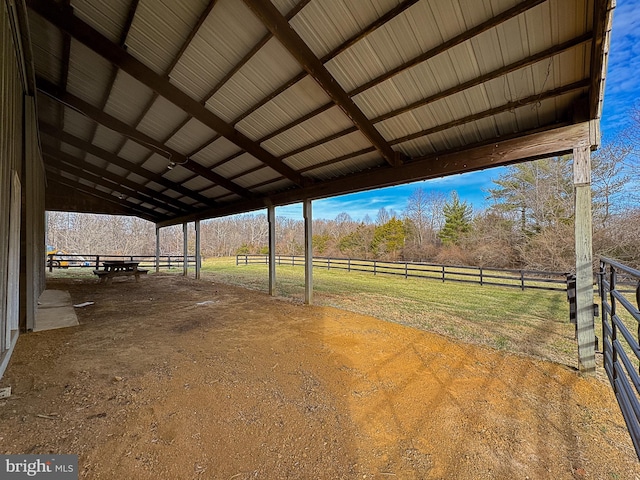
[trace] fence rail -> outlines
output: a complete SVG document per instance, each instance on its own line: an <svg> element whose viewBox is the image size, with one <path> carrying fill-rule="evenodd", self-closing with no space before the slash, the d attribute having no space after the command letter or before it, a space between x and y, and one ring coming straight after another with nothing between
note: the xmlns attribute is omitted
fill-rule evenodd
<svg viewBox="0 0 640 480"><path fill-rule="evenodd" d="M373 260L322 257L313 257L313 268L335 269L358 272L366 272L374 274L401 276L407 278L421 278L437 280L444 282L449 281L508 287L559 291L566 291L567 274L560 272L546 272L530 270L503 269L463 266L454 266L428 263L408 262L393 262ZM236 255L236 265L269 264L268 255ZM304 266L304 256L276 255L276 265Z"/></svg>
<svg viewBox="0 0 640 480"><path fill-rule="evenodd" d="M640 377L637 363L640 359L640 271L602 256L598 276L598 283L602 314L603 346L604 367L613 389L627 426L637 455L640 460ZM635 291L620 289L621 285L629 285L632 281L636 286Z"/></svg>
<svg viewBox="0 0 640 480"><path fill-rule="evenodd" d="M141 268L156 268L156 255L105 255L101 254L97 255L79 254L47 254L46 265L50 272L55 268L99 268L102 261L121 260L138 261ZM160 255L158 267L162 269L183 268L184 264L184 255ZM192 255L188 255L186 261L188 266L195 266L196 258Z"/></svg>

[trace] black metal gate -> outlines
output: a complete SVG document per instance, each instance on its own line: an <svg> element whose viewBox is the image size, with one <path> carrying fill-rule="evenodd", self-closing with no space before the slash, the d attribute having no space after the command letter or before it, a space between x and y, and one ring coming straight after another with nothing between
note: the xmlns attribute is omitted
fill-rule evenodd
<svg viewBox="0 0 640 480"><path fill-rule="evenodd" d="M640 348L639 344L640 332L640 271L610 259L602 257L600 261L600 268L598 276L598 283L602 309L603 349L604 367L611 383L635 448L636 453L640 459Z"/></svg>

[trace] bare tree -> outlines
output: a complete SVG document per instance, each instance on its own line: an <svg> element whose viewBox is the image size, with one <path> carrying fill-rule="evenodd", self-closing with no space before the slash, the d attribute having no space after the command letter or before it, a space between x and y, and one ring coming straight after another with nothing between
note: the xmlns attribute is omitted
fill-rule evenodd
<svg viewBox="0 0 640 480"><path fill-rule="evenodd" d="M428 243L436 243L437 233L441 228L443 223L443 208L446 202L447 198L444 194L436 191L426 191L421 187L414 189L407 202L407 206L404 213L405 217L410 220L415 228L416 241L418 249L421 250Z"/></svg>
<svg viewBox="0 0 640 480"><path fill-rule="evenodd" d="M612 215L621 212L628 204L621 195L630 179L630 175L624 172L625 162L631 152L631 147L617 140L604 146L593 155L592 162L593 203L594 213L602 228L606 228Z"/></svg>
<svg viewBox="0 0 640 480"><path fill-rule="evenodd" d="M383 207L378 210L375 223L378 226L386 224L391 218L391 217L390 213L386 210L387 209Z"/></svg>

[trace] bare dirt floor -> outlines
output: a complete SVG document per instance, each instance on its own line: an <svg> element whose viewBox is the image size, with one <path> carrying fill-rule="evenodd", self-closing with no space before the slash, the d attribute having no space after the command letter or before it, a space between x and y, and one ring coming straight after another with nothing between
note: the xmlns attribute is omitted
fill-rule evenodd
<svg viewBox="0 0 640 480"><path fill-rule="evenodd" d="M70 291L74 303L92 301L96 304L76 310L81 326L22 335L1 385L12 385L13 396L0 401L0 453L79 453L80 479L489 479L640 479L640 468L610 387L600 379L581 377L570 367L471 345L455 343L441 336L336 309L306 306L216 282L161 274L149 276L136 283L130 278L102 286L94 280L51 279L47 288Z"/></svg>

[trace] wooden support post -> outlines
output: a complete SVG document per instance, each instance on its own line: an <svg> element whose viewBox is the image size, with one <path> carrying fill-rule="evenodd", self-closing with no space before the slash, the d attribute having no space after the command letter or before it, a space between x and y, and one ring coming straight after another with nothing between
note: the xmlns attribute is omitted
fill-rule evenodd
<svg viewBox="0 0 640 480"><path fill-rule="evenodd" d="M595 374L595 353L594 302L592 261L592 221L591 198L591 168L590 149L589 145L574 146L573 155L573 166L575 193L575 241L576 263L576 311L578 350L578 364L580 372L591 375Z"/></svg>
<svg viewBox="0 0 640 480"><path fill-rule="evenodd" d="M188 235L187 224L186 221L183 225L183 276L188 276Z"/></svg>
<svg viewBox="0 0 640 480"><path fill-rule="evenodd" d="M160 269L160 227L156 225L156 234L155 255L155 269L156 273L158 273Z"/></svg>
<svg viewBox="0 0 640 480"><path fill-rule="evenodd" d="M271 204L267 209L268 227L268 245L269 249L268 256L269 282L269 295L275 295L276 287L276 262L275 257L276 253L275 218L275 207Z"/></svg>
<svg viewBox="0 0 640 480"><path fill-rule="evenodd" d="M312 204L311 200L307 199L303 201L303 211L305 234L305 304L309 305L313 304L313 261L312 238Z"/></svg>
<svg viewBox="0 0 640 480"><path fill-rule="evenodd" d="M200 248L201 250L200 225L200 220L196 220L195 223L195 278L200 280L201 274L201 255Z"/></svg>

